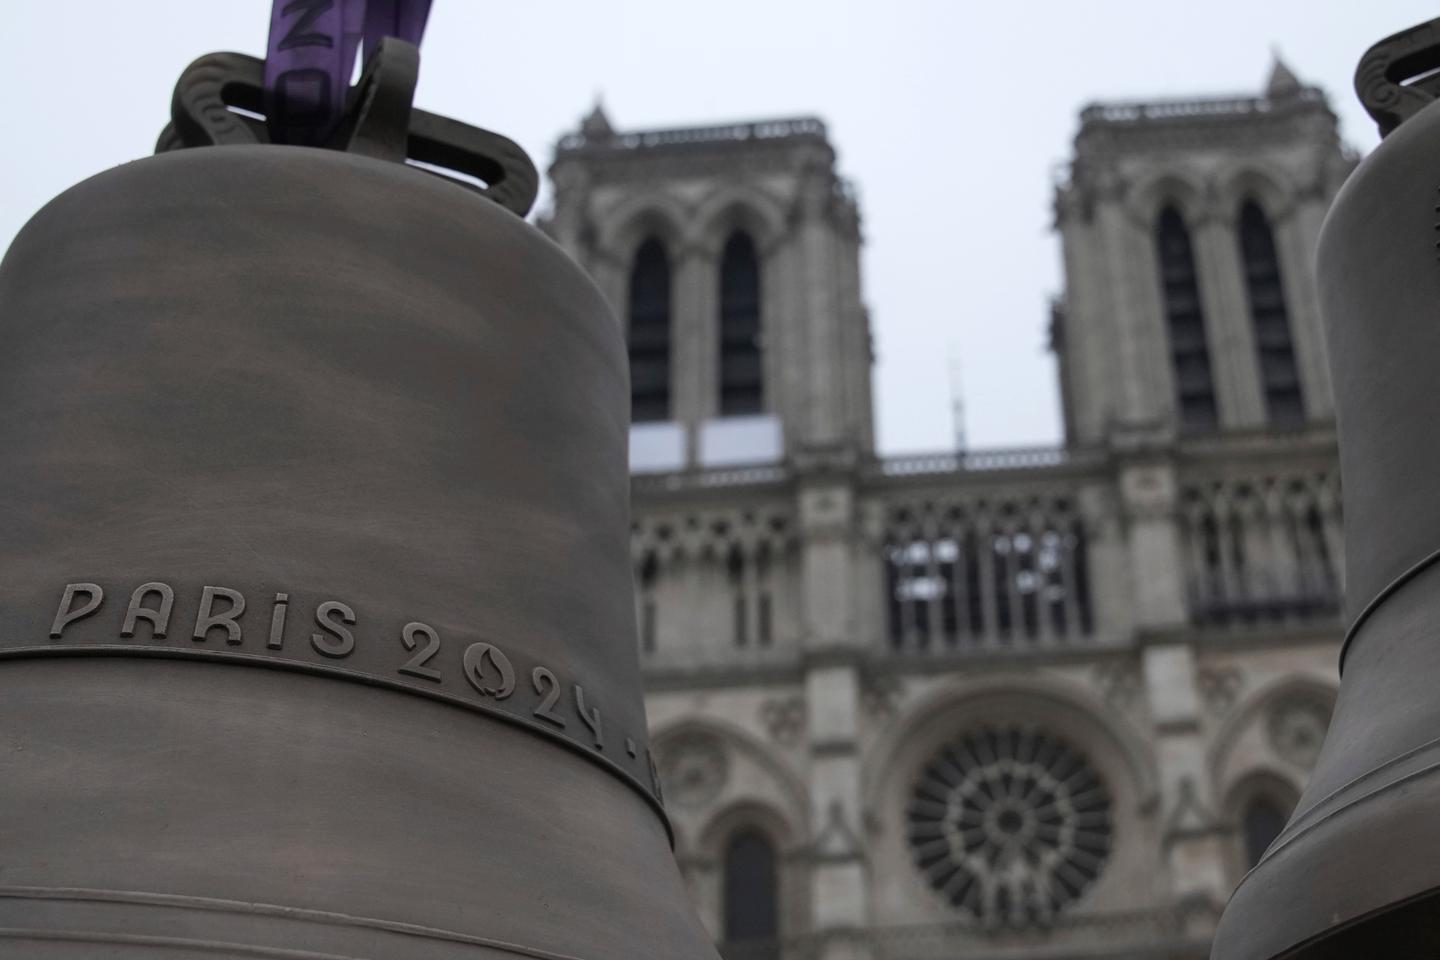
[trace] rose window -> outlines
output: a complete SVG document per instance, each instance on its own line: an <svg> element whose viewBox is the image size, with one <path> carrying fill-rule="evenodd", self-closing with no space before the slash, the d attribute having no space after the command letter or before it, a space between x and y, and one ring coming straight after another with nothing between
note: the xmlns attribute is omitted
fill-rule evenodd
<svg viewBox="0 0 1440 960"><path fill-rule="evenodd" d="M1025 726L986 727L968 732L940 749L924 768L913 789L907 815L908 838L914 861L925 880L963 914L990 925L1021 925L1047 922L1081 895L1100 876L1109 855L1113 833L1110 793L1085 756L1062 740Z"/></svg>
<svg viewBox="0 0 1440 960"><path fill-rule="evenodd" d="M715 798L725 786L728 773L728 762L723 746L713 737L703 734L691 734L674 743L669 743L661 753L658 772L666 799L685 807L702 806Z"/></svg>
<svg viewBox="0 0 1440 960"><path fill-rule="evenodd" d="M1313 768L1320 752L1330 723L1331 705L1317 696L1298 695L1285 698L1273 707L1268 721L1268 733L1271 744L1281 756L1305 770Z"/></svg>

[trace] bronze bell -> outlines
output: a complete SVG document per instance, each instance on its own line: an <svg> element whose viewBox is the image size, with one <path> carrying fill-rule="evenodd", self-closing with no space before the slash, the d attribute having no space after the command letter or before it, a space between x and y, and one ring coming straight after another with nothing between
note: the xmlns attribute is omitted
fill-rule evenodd
<svg viewBox="0 0 1440 960"><path fill-rule="evenodd" d="M269 145L257 120L260 61L232 54L204 57L182 77L161 154L104 172L58 196L25 226L0 267L0 956L62 958L106 956L502 958L624 960L716 956L690 906L668 842L641 699L628 549L627 368L621 330L592 283L556 246L520 218L535 195L536 171L515 145L497 136L410 109L415 48L389 40L369 68L332 149ZM410 158L462 174L456 181L402 162Z"/></svg>
<svg viewBox="0 0 1440 960"><path fill-rule="evenodd" d="M1342 683L1332 724L1311 780L1287 826L1235 892L1221 920L1212 956L1219 960L1434 957L1440 946L1440 641L1436 612L1440 602L1440 435L1440 231L1440 82L1425 73L1440 66L1439 18L1389 38L1368 51L1357 72L1357 91L1386 138L1349 178L1328 214L1319 243L1317 274L1338 412L1347 537L1347 634L1341 657Z"/></svg>

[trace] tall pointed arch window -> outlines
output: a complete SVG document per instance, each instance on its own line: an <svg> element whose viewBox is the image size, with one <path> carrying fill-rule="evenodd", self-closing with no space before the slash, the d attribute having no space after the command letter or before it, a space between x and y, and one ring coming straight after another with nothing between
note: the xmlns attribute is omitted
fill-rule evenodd
<svg viewBox="0 0 1440 960"><path fill-rule="evenodd" d="M779 933L779 899L778 866L775 846L765 834L753 828L745 828L732 836L724 849L723 884L724 941L731 944L752 944L758 951L777 940ZM762 957L763 953L746 951L745 956Z"/></svg>
<svg viewBox="0 0 1440 960"><path fill-rule="evenodd" d="M1261 794L1253 798L1244 809L1242 826L1247 870L1254 867L1282 831L1290 814L1279 802L1267 795Z"/></svg>
<svg viewBox="0 0 1440 960"><path fill-rule="evenodd" d="M1179 427L1186 432L1201 432L1213 430L1218 426L1218 411L1194 256L1189 232L1182 217L1173 206L1166 206L1157 220L1155 236L1172 365L1177 393Z"/></svg>
<svg viewBox="0 0 1440 960"><path fill-rule="evenodd" d="M661 242L653 236L642 242L635 254L629 281L628 344L631 381L631 415L634 422L667 420L671 414L670 362L671 352L671 275L669 259Z"/></svg>
<svg viewBox="0 0 1440 960"><path fill-rule="evenodd" d="M719 407L722 417L761 413L763 408L763 383L761 345L761 280L758 256L753 241L747 233L738 230L730 236L724 247L720 265L719 370Z"/></svg>
<svg viewBox="0 0 1440 960"><path fill-rule="evenodd" d="M1262 209L1251 199L1242 204L1238 225L1239 239L1260 375L1268 420L1273 423L1294 423L1304 420L1303 401L1277 252L1272 228Z"/></svg>

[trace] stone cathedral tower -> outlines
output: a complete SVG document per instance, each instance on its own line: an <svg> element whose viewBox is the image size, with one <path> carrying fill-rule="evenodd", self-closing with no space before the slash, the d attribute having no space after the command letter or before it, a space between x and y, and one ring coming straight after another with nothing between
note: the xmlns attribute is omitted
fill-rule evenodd
<svg viewBox="0 0 1440 960"><path fill-rule="evenodd" d="M651 131L617 131L598 108L557 148L550 233L592 273L627 330L632 369L632 545L649 715L682 865L703 918L730 958L936 958L953 955L1203 957L1224 897L1284 822L1322 739L1336 687L1341 540L1331 403L1309 264L1319 220L1352 164L1323 95L1279 65L1259 95L1090 106L1082 111L1070 174L1055 195L1067 284L1052 317L1067 436L1064 446L883 458L873 452L869 328L859 280L859 215L821 121L806 118Z"/></svg>
<svg viewBox="0 0 1440 960"><path fill-rule="evenodd" d="M1071 443L1160 440L1209 432L1292 426L1331 418L1329 381L1311 273L1316 235L1331 198L1353 165L1339 144L1334 118L1318 90L1303 87L1285 66L1277 62L1259 110L1250 99L1192 104L1095 105L1083 111L1069 183L1057 195L1056 213L1065 253L1066 294L1056 329L1067 437Z"/></svg>
<svg viewBox="0 0 1440 960"><path fill-rule="evenodd" d="M639 425L640 465L652 467L708 466L770 454L811 452L853 460L873 450L869 328L860 293L858 210L845 182L837 176L824 124L814 118L617 134L598 105L577 133L562 139L550 172L556 190L551 232L591 272L631 332L633 420Z"/></svg>

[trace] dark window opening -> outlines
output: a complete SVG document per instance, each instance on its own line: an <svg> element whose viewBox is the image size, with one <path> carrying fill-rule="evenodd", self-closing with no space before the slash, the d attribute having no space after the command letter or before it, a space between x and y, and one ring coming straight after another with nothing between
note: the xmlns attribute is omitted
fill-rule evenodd
<svg viewBox="0 0 1440 960"><path fill-rule="evenodd" d="M728 943L773 942L779 935L779 897L776 850L769 839L758 831L745 829L731 838L725 849L723 874L724 914L724 940Z"/></svg>
<svg viewBox="0 0 1440 960"><path fill-rule="evenodd" d="M1250 580L1247 574L1247 559L1245 547L1246 532L1243 520L1239 514L1232 514L1229 519L1229 530L1230 562L1235 582L1236 599L1240 601L1240 606L1248 611L1248 605L1244 602L1250 597Z"/></svg>
<svg viewBox="0 0 1440 960"><path fill-rule="evenodd" d="M977 539L975 533L967 531L964 537L965 575L964 580L967 602L966 606L970 635L975 638L984 634L985 626L984 601L980 567L977 549Z"/></svg>
<svg viewBox="0 0 1440 960"><path fill-rule="evenodd" d="M636 252L629 283L628 345L631 382L631 414L633 422L668 420L671 414L670 377L671 335L671 281L669 260L661 243L652 236L644 241Z"/></svg>
<svg viewBox="0 0 1440 960"><path fill-rule="evenodd" d="M1166 207L1161 213L1156 226L1156 247L1162 283L1162 294L1177 394L1177 404L1180 429L1189 432L1213 431L1218 425L1218 410L1191 240L1186 224L1174 207Z"/></svg>
<svg viewBox="0 0 1440 960"><path fill-rule="evenodd" d="M770 559L768 550L761 549L756 557L757 602L757 641L760 647L769 647L772 643L772 603L769 589Z"/></svg>
<svg viewBox="0 0 1440 960"><path fill-rule="evenodd" d="M1071 553L1074 570L1074 582L1071 588L1074 592L1078 625L1081 633L1089 637L1094 631L1094 618L1091 603L1090 574L1088 564L1088 546L1084 526L1076 520L1068 544Z"/></svg>
<svg viewBox="0 0 1440 960"><path fill-rule="evenodd" d="M912 652L956 649L984 644L1072 638L1091 635L1093 628L1087 550L1083 527L1077 518L1045 520L1031 530L999 533L983 532L958 513L930 538L905 533L887 542L883 549L889 637L892 647Z"/></svg>
<svg viewBox="0 0 1440 960"><path fill-rule="evenodd" d="M1318 508L1313 505L1306 511L1305 523L1308 539L1314 559L1313 563L1317 576L1319 592L1327 598L1335 595L1338 591L1322 517Z"/></svg>
<svg viewBox="0 0 1440 960"><path fill-rule="evenodd" d="M893 547L888 550L887 562L884 564L886 576L886 594L889 616L891 645L897 648L903 646L906 632L904 620L907 604L901 593L901 585L904 580L904 572L896 556L900 551Z"/></svg>
<svg viewBox="0 0 1440 960"><path fill-rule="evenodd" d="M1042 608L1049 623L1049 628L1056 636L1063 636L1067 630L1068 619L1065 607L1065 589L1062 572L1064 562L1065 540L1057 531L1047 530L1041 535L1038 559L1040 570L1040 587L1042 594Z"/></svg>
<svg viewBox="0 0 1440 960"><path fill-rule="evenodd" d="M763 411L763 379L761 345L761 306L760 267L754 244L745 232L736 232L730 236L724 247L720 269L719 377L720 387L719 407L721 416L755 415Z"/></svg>
<svg viewBox="0 0 1440 960"><path fill-rule="evenodd" d="M748 609L745 585L744 568L744 561L738 549L732 549L729 555L727 566L730 586L733 596L733 615L734 623L733 641L736 647L749 646Z"/></svg>
<svg viewBox="0 0 1440 960"><path fill-rule="evenodd" d="M1303 401L1273 231L1264 213L1252 199L1242 205L1239 221L1239 237L1263 394L1269 422L1281 424L1302 422L1304 418Z"/></svg>
<svg viewBox="0 0 1440 960"><path fill-rule="evenodd" d="M1010 538L1012 553L1017 563L1016 584L1020 600L1020 618L1025 638L1034 640L1038 635L1040 614L1039 603L1041 594L1040 577L1035 567L1036 561L1035 540L1027 533L1019 533Z"/></svg>
<svg viewBox="0 0 1440 960"><path fill-rule="evenodd" d="M997 633L1000 638L1007 640L1012 636L1012 617L1010 588L1011 566L1009 562L1010 544L1008 537L999 536L991 538L989 545L992 554L994 579L992 586L995 592L997 613Z"/></svg>
<svg viewBox="0 0 1440 960"><path fill-rule="evenodd" d="M959 547L955 540L947 536L937 541L933 546L937 581L937 588L942 595L940 633L946 643L952 646L959 640L959 598L955 596L957 581L956 573L959 556Z"/></svg>
<svg viewBox="0 0 1440 960"><path fill-rule="evenodd" d="M909 595L912 600L911 610L915 637L920 649L927 649L930 644L931 622L931 597L941 588L937 580L930 575L929 566L931 554L930 544L920 539L910 543L906 551L910 562L908 579Z"/></svg>
<svg viewBox="0 0 1440 960"><path fill-rule="evenodd" d="M1219 527L1212 513L1207 512L1203 517L1201 523L1202 552L1208 589L1211 594L1221 594L1225 589L1221 558L1221 550L1219 540Z"/></svg>
<svg viewBox="0 0 1440 960"><path fill-rule="evenodd" d="M1280 833L1288 818L1287 811L1270 797L1262 796L1250 801L1245 810L1243 818L1243 831L1248 868L1253 868Z"/></svg>

